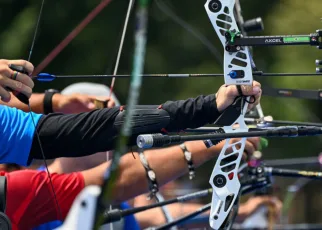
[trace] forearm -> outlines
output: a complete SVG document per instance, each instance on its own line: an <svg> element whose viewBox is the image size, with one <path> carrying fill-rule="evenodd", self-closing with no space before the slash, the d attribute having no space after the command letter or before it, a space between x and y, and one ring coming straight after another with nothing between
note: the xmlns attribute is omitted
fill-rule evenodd
<svg viewBox="0 0 322 230"><path fill-rule="evenodd" d="M187 128L197 128L210 123L214 123L221 114L218 110L216 100L215 94L210 95L206 96L201 95L196 98L191 98L186 100L168 101L160 106L167 111L170 115L170 121L169 126L165 128L169 131L179 131L183 130Z"/></svg>
<svg viewBox="0 0 322 230"><path fill-rule="evenodd" d="M108 161L109 157L112 153L113 152L101 152L93 155L81 157L73 158L59 158L54 161L49 167L51 170L50 172L63 173L82 172L81 171L89 169L94 168Z"/></svg>
<svg viewBox="0 0 322 230"><path fill-rule="evenodd" d="M36 128L40 138L42 147L47 159L52 159L62 157L79 157L93 154L97 152L106 151L113 148L114 139L116 138L117 130L113 127L115 118L119 112L119 108L109 109L95 110L91 112L78 114L71 114L67 115L61 114L55 114L43 115L43 116L38 123ZM41 149L36 135L34 135L30 152L30 158L38 159L42 159Z"/></svg>
<svg viewBox="0 0 322 230"><path fill-rule="evenodd" d="M135 161L130 153L122 157L120 164L120 173L115 189L115 200L119 202L130 199L138 195L148 192L148 183L145 169L144 168L137 153L135 153L136 157ZM150 166L155 172L158 185L161 186L187 173L188 171L188 167L182 151L179 146L162 149L146 151L145 155ZM211 159L217 156L220 151L221 146L219 145L207 150L203 142L199 141L197 142L192 142L186 143L187 149L192 152L192 157L195 167L199 166Z"/></svg>
<svg viewBox="0 0 322 230"><path fill-rule="evenodd" d="M166 224L166 220L162 211L161 208L155 208L153 209L135 214L135 217L138 222L140 226L140 228L144 229L153 226L159 226L165 224ZM194 203L175 203L177 204L172 204L167 206L168 209L172 218L175 219L188 215L196 211L200 208L204 206L204 204ZM241 207L238 211L238 221L243 220L250 214L245 210L244 210L241 205ZM210 210L208 211L203 213L200 215L209 216L210 212ZM190 226L185 225L185 227L199 227L197 226Z"/></svg>
<svg viewBox="0 0 322 230"><path fill-rule="evenodd" d="M119 175L114 186L114 202L119 203L128 200L138 195L148 192L148 183L145 170L142 165L139 159L138 153L134 153L137 159L133 159L132 152L123 156L120 161L119 168ZM151 150L144 152L150 166L155 171L159 187L179 177L188 172L188 167L182 151L180 147L176 146L163 149ZM209 160L217 156L221 150L222 144L220 144L209 149L207 149L202 141L195 141L186 143L187 148L191 151L194 164L196 168ZM82 172L85 180L85 185L102 185L107 167L109 166L110 162L107 162L97 167Z"/></svg>
<svg viewBox="0 0 322 230"><path fill-rule="evenodd" d="M37 126L38 133L42 142L42 146L46 155L47 159L51 159L61 157L77 157L89 155L99 152L106 151L113 149L120 130L125 120L125 113L122 107L116 107L112 109L106 109L96 110L87 113L63 115L64 114L50 114L42 117ZM135 124L130 138L129 145L134 145L136 142L136 138L139 134L150 133L157 133L164 129L171 131L178 131L187 128L193 128L201 126L214 120L220 115L216 107L214 94L209 96L200 96L194 99L190 99L183 101L167 102L161 106L139 106L133 111L136 115L133 121ZM31 152L36 159L43 159L38 141L37 136L34 136Z"/></svg>
<svg viewBox="0 0 322 230"><path fill-rule="evenodd" d="M249 214L249 209L246 205L242 204L241 203L238 209L238 213L237 218L236 220L241 221L245 220L250 213Z"/></svg>
<svg viewBox="0 0 322 230"><path fill-rule="evenodd" d="M41 94L33 93L29 100L31 108L32 111L36 113L42 114L43 112L43 106L44 94ZM8 106L17 108L26 112L29 112L29 107L25 104L21 102L13 95L11 95L11 99L10 102L6 103L0 100L0 104Z"/></svg>
<svg viewBox="0 0 322 230"><path fill-rule="evenodd" d="M175 219L179 218L186 215L190 214L196 211L200 208L204 206L205 206L205 204L193 203L175 203L177 204L173 204L169 205L169 210L171 214L171 216ZM210 210L208 211L203 213L202 215L209 215L210 211Z"/></svg>
<svg viewBox="0 0 322 230"><path fill-rule="evenodd" d="M135 217L139 224L141 229L144 229L153 226L159 226L161 225L166 224L166 220L161 208L155 208L153 209L135 214ZM180 203L176 204L172 204L167 206L171 216L173 219L177 219L186 215L190 214L194 212L199 208L200 208L205 205L200 204L188 203L187 204L183 203ZM207 213L204 214L207 215Z"/></svg>

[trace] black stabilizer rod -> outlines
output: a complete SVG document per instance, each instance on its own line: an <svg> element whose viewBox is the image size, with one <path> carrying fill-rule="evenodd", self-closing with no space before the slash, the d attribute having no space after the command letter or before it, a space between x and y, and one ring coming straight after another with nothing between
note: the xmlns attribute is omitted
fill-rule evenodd
<svg viewBox="0 0 322 230"><path fill-rule="evenodd" d="M179 144L187 141L210 140L220 140L232 138L255 137L286 137L309 136L322 135L322 127L308 126L282 126L280 127L270 127L263 129L250 129L249 132L223 133L208 134L196 135L187 135L183 136L179 135L164 135L159 133L155 134L149 134L139 135L137 138L137 146L142 149L147 149L155 147L166 147L164 146Z"/></svg>
<svg viewBox="0 0 322 230"><path fill-rule="evenodd" d="M179 225L187 221L188 220L193 218L211 209L211 204L208 204L198 209L194 212L164 225L157 227L151 227L144 230L161 230L170 229L171 227ZM257 184L254 186L249 187L247 186L242 188L241 194L244 195L252 192L260 188L267 186L268 185L264 183L264 185L262 182L262 185Z"/></svg>
<svg viewBox="0 0 322 230"><path fill-rule="evenodd" d="M128 209L123 210L117 209L109 210L104 213L105 219L104 224L115 222L120 220L124 217L130 215L140 212L159 207L175 203L182 202L190 201L191 200L196 199L210 195L212 193L212 189L208 189L204 190L189 194L185 195L162 202L156 203L150 205Z"/></svg>
<svg viewBox="0 0 322 230"><path fill-rule="evenodd" d="M264 123L266 123L276 125L292 125L309 126L315 126L322 127L322 123L306 122L289 121L278 120L274 120L272 121L264 121Z"/></svg>
<svg viewBox="0 0 322 230"><path fill-rule="evenodd" d="M178 135L171 135L173 136L158 134L149 134L139 135L137 138L137 145L139 148L146 149L154 147L162 147L170 145L179 144L186 141L209 140L219 140L231 138L255 137L294 137L298 136L298 127L278 127L278 128L247 132L225 133L213 134L191 135L184 136ZM304 131L301 132L304 133Z"/></svg>
<svg viewBox="0 0 322 230"><path fill-rule="evenodd" d="M151 227L144 230L161 230L170 229L172 227L182 223L199 215L211 209L211 203L208 204L200 208L196 211L183 217L178 219L174 221L159 227Z"/></svg>
<svg viewBox="0 0 322 230"><path fill-rule="evenodd" d="M301 177L319 180L322 180L322 172L309 171L297 170L287 169L268 167L264 167L265 172L266 172L273 176L288 177L293 177L298 178L296 177Z"/></svg>
<svg viewBox="0 0 322 230"><path fill-rule="evenodd" d="M312 126L298 126L298 136L312 136L321 135L322 133L322 127Z"/></svg>

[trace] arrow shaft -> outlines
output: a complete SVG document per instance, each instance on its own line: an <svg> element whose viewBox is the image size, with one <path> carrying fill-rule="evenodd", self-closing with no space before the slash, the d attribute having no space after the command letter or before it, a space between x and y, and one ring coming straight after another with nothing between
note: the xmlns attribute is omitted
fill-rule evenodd
<svg viewBox="0 0 322 230"><path fill-rule="evenodd" d="M39 76L33 76L33 78L38 80L39 81L46 81L43 76L47 75L54 79L57 78L72 78L76 79L89 78L130 78L131 76L130 74L116 75L104 75L100 74L96 75L90 74L92 75L58 75L46 74L40 73L41 77ZM142 74L141 76L145 78L187 78L208 77L222 77L225 76L221 73L204 73L200 74L198 73L196 74L188 73L186 74ZM322 73L265 73L258 71L257 72L253 72L254 77L255 76L262 77L270 77L277 76L277 77L296 76L300 77L307 76L322 76Z"/></svg>

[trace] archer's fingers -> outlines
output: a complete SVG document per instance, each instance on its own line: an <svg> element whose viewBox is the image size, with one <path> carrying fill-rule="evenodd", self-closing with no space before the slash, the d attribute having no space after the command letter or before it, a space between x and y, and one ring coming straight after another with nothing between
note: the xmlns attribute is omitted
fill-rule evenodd
<svg viewBox="0 0 322 230"><path fill-rule="evenodd" d="M70 96L72 100L70 101L74 102L78 102L85 106L90 112L92 110L95 109L95 97L90 96L76 93Z"/></svg>
<svg viewBox="0 0 322 230"><path fill-rule="evenodd" d="M260 83L254 81L253 86L247 85L241 85L241 90L243 95L246 96L251 96L260 97L261 93L261 87ZM230 85L228 86L227 87L227 96L230 97L236 97L241 96L236 85Z"/></svg>
<svg viewBox="0 0 322 230"><path fill-rule="evenodd" d="M260 102L261 98L258 94L256 97L255 95L255 99L253 103L249 103L247 109L247 111L249 111L256 107Z"/></svg>
<svg viewBox="0 0 322 230"><path fill-rule="evenodd" d="M32 92L32 88L23 84L22 82L13 80L11 79L6 79L5 81L1 83L3 85L10 88L14 91L21 93L25 95L29 98L31 97Z"/></svg>
<svg viewBox="0 0 322 230"><path fill-rule="evenodd" d="M10 78L11 76L13 71L11 70L7 64L3 64L5 65L1 64L4 62L7 63L7 61L2 59L1 61L0 59L0 73L1 73L0 77L1 79L3 78L7 78L5 77Z"/></svg>
<svg viewBox="0 0 322 230"><path fill-rule="evenodd" d="M254 81L252 86L246 85L242 85L241 87L243 95L248 96L252 96L259 97L261 94L261 84L259 83L260 82Z"/></svg>
<svg viewBox="0 0 322 230"><path fill-rule="evenodd" d="M260 145L260 138L258 137L250 137L249 139L248 137L246 142L248 142L252 144L254 146L255 150L255 151L259 149Z"/></svg>
<svg viewBox="0 0 322 230"><path fill-rule="evenodd" d="M25 60L11 60L7 62L10 64L11 64L24 67L26 71L27 71L29 75L31 75L34 69L34 66L32 65L33 64Z"/></svg>
<svg viewBox="0 0 322 230"><path fill-rule="evenodd" d="M18 72L16 76L16 79L15 80L20 82L27 86L28 87L32 89L34 87L34 83L33 81L28 75L24 74ZM14 75L16 71L12 71L12 76Z"/></svg>
<svg viewBox="0 0 322 230"><path fill-rule="evenodd" d="M250 142L246 141L244 152L246 152L248 156L252 155L256 150L254 145Z"/></svg>
<svg viewBox="0 0 322 230"><path fill-rule="evenodd" d="M6 103L10 101L11 97L11 94L6 90L2 87L0 85L0 98L3 102L7 102Z"/></svg>
<svg viewBox="0 0 322 230"><path fill-rule="evenodd" d="M95 96L97 97L91 96L96 100L107 102L107 108L111 108L115 107L115 102L112 97L100 96Z"/></svg>
<svg viewBox="0 0 322 230"><path fill-rule="evenodd" d="M115 102L111 97L108 101L108 105L107 106L108 108L112 108L115 107Z"/></svg>

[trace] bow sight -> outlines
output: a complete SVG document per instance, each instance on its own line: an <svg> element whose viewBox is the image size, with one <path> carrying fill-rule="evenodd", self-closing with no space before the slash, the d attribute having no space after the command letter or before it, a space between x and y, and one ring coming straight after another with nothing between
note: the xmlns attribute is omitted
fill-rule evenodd
<svg viewBox="0 0 322 230"><path fill-rule="evenodd" d="M226 51L232 52L236 52L242 49L243 46L277 46L300 45L308 45L315 46L319 49L322 49L321 40L322 34L322 30L317 30L316 33L312 33L309 35L288 35L266 36L251 36L243 37L241 33L228 30L224 33L227 40Z"/></svg>
<svg viewBox="0 0 322 230"><path fill-rule="evenodd" d="M226 40L225 51L232 53L237 52L239 55L239 60L237 60L241 64L243 64L243 60L240 59L245 59L247 58L240 53L244 48L242 47L249 46L279 46L302 45L306 45L315 46L319 49L322 49L322 30L318 29L316 33L312 33L309 35L289 35L267 36L250 36L244 37L241 33L236 31L228 30L224 33ZM234 79L239 78L244 78L244 73L239 71L231 71L229 74L230 77ZM322 64L322 60L316 60L316 64L317 66ZM316 68L316 73L322 73L322 68Z"/></svg>

